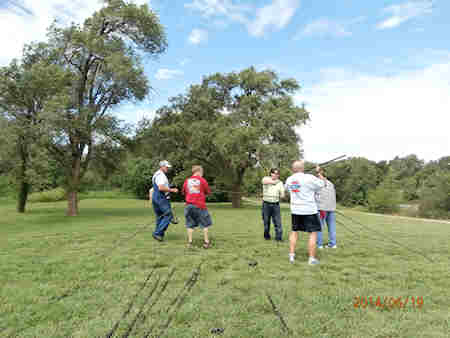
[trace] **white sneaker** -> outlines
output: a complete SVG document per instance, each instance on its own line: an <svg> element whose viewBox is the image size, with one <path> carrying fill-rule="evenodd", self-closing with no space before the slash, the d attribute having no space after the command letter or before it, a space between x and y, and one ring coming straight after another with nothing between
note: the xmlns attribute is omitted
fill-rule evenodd
<svg viewBox="0 0 450 338"><path fill-rule="evenodd" d="M327 249L328 248L336 249L337 247L337 245L331 246L327 245Z"/></svg>
<svg viewBox="0 0 450 338"><path fill-rule="evenodd" d="M318 246L318 249L323 249L323 246Z"/></svg>
<svg viewBox="0 0 450 338"><path fill-rule="evenodd" d="M295 261L295 256L289 256L289 261L290 263L294 263Z"/></svg>
<svg viewBox="0 0 450 338"><path fill-rule="evenodd" d="M313 257L309 257L309 259L308 264L311 265L318 265L320 263L319 260Z"/></svg>

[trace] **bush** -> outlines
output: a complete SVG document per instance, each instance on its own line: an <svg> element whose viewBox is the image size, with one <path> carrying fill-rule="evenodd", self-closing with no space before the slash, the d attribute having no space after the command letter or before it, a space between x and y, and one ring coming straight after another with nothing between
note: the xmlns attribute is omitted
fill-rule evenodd
<svg viewBox="0 0 450 338"><path fill-rule="evenodd" d="M56 189L48 190L49 191L36 192L29 195L28 200L30 202L55 202L59 201L66 200L66 193L64 189L62 188L54 188Z"/></svg>
<svg viewBox="0 0 450 338"><path fill-rule="evenodd" d="M391 213L398 212L399 208L400 199L399 192L393 189L391 189L383 185L381 185L369 193L368 198L368 209L370 212L383 213Z"/></svg>
<svg viewBox="0 0 450 338"><path fill-rule="evenodd" d="M125 190L134 193L138 199L148 199L148 193L152 186L152 176L155 171L155 164L148 160L142 158L138 158L128 163L128 170L127 175L124 179L124 186Z"/></svg>
<svg viewBox="0 0 450 338"><path fill-rule="evenodd" d="M421 198L419 208L419 214L421 217L434 218L450 218L450 173L442 171L440 171L429 177L425 183L425 187L421 191Z"/></svg>

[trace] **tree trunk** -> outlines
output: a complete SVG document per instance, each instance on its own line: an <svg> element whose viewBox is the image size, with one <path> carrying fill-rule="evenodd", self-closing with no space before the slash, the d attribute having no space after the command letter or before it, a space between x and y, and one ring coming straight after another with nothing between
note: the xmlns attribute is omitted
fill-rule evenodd
<svg viewBox="0 0 450 338"><path fill-rule="evenodd" d="M68 207L67 214L69 216L78 216L78 196L77 196L79 188L80 177L81 171L80 172L81 160L81 155L77 156L74 156L72 162L71 175L67 192Z"/></svg>
<svg viewBox="0 0 450 338"><path fill-rule="evenodd" d="M70 216L77 216L78 214L78 201L77 196L78 192L76 191L68 191L67 196L68 204L68 208L67 215Z"/></svg>
<svg viewBox="0 0 450 338"><path fill-rule="evenodd" d="M24 213L25 211L27 199L30 188L30 184L26 181L27 159L28 161L27 145L23 137L19 137L18 146L20 157L20 161L21 161L19 170L17 178L19 187L18 196L17 211L20 213Z"/></svg>
<svg viewBox="0 0 450 338"><path fill-rule="evenodd" d="M234 183L232 189L232 207L235 208L240 208L241 206L241 183Z"/></svg>
<svg viewBox="0 0 450 338"><path fill-rule="evenodd" d="M22 177L19 183L19 191L18 196L17 211L20 213L24 213L25 211L27 199L30 188L30 184L26 182L25 181L23 177Z"/></svg>

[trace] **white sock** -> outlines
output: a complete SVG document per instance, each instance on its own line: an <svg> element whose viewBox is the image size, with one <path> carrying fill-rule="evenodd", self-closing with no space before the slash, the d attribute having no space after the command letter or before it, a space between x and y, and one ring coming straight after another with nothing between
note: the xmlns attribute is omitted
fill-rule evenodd
<svg viewBox="0 0 450 338"><path fill-rule="evenodd" d="M290 259L294 259L295 257L295 253L289 253L289 257Z"/></svg>

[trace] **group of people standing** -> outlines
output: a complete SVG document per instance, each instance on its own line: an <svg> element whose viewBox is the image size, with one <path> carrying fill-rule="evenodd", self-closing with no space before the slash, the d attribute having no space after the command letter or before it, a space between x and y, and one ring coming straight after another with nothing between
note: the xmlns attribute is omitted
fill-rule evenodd
<svg viewBox="0 0 450 338"><path fill-rule="evenodd" d="M206 195L212 193L207 182L203 177L203 168L197 164L192 167L192 176L185 180L182 191L185 196L186 206L184 210L188 239L188 245L191 246L192 242L193 231L195 227L199 226L203 229L204 237L203 247L207 249L210 245L208 234L208 228L212 225L212 221L206 206ZM166 174L172 166L168 161L164 160L159 163L159 170L155 172L152 178L152 192L150 193L153 207L156 217L156 228L152 235L155 240L162 241L169 224L173 221L174 217L170 202L170 193L178 193L178 189L170 187Z"/></svg>
<svg viewBox="0 0 450 338"><path fill-rule="evenodd" d="M264 225L264 239L271 240L270 225L272 219L275 230L275 240L281 242L283 238L283 233L279 200L285 197L285 192L289 192L292 223L292 230L289 236L290 245L289 250L289 260L292 264L295 260L295 250L299 231L309 233L308 251L309 255L308 264L313 265L320 264L316 256L316 245L319 249L323 249L322 229L326 222L328 229L328 248L337 248L336 239L336 198L334 185L325 176L324 169L316 167L317 176L304 173L304 160L292 162L292 174L286 181L284 185L280 178L280 173L278 169L270 169L270 176L262 178L263 194L262 216ZM186 204L184 211L187 231L188 245L192 246L192 237L194 228L199 226L203 229L204 239L203 247L207 248L211 245L208 236L208 228L213 224L206 206L206 195L210 194L211 190L207 182L203 177L203 168L196 164L192 169L192 176L185 180L182 191L185 196ZM156 218L156 228L152 235L155 240L162 241L165 233L174 216L170 204L170 193L178 193L178 189L170 187L166 174L171 166L168 161L160 161L159 168L152 177L152 186L151 199Z"/></svg>
<svg viewBox="0 0 450 338"><path fill-rule="evenodd" d="M294 161L292 165L292 175L288 177L284 185L279 178L280 174L279 169L271 169L270 176L262 178L263 190L263 200L262 213L264 225L264 238L270 241L270 221L273 220L275 231L275 240L282 241L283 232L282 227L279 201L285 196L285 191L290 194L290 204L292 224L292 230L289 237L290 243L289 260L292 264L295 260L295 249L298 238L298 231L309 233L308 249L309 257L308 264L313 265L320 264L316 256L316 246L320 249L324 249L322 234L322 229L326 222L329 233L329 237L328 248L337 248L336 237L336 220L335 216L336 204L336 198L334 185L325 176L325 172L321 167L316 167L317 177L313 175L304 173L304 161Z"/></svg>

